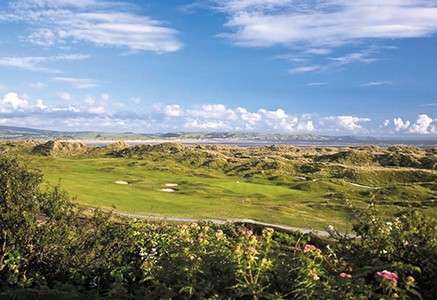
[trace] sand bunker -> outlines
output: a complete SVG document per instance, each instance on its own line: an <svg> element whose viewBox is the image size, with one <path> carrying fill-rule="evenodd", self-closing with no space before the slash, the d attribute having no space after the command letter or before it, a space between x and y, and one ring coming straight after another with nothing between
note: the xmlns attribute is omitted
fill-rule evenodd
<svg viewBox="0 0 437 300"><path fill-rule="evenodd" d="M176 183L168 183L164 185L167 187L176 187L179 185Z"/></svg>
<svg viewBox="0 0 437 300"><path fill-rule="evenodd" d="M117 181L114 183L123 185L127 185L130 183L126 181Z"/></svg>
<svg viewBox="0 0 437 300"><path fill-rule="evenodd" d="M159 191L166 192L175 192L175 190L170 188L164 188Z"/></svg>

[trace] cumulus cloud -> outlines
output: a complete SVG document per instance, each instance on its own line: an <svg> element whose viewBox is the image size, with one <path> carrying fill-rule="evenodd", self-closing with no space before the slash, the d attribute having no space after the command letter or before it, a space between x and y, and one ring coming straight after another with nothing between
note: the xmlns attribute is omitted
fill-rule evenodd
<svg viewBox="0 0 437 300"><path fill-rule="evenodd" d="M3 113L10 113L16 111L22 111L28 108L29 104L28 104L27 100L20 98L17 93L11 92L7 94L0 101L0 112Z"/></svg>
<svg viewBox="0 0 437 300"><path fill-rule="evenodd" d="M413 123L409 129L409 132L412 133L424 134L437 133L437 129L436 126L431 125L431 124L434 120L427 115L426 114L423 114L419 115L414 124Z"/></svg>
<svg viewBox="0 0 437 300"><path fill-rule="evenodd" d="M415 134L433 134L437 133L437 126L433 124L436 120L432 118L425 114L420 114L417 118L415 122L413 123L408 120L404 121L401 117L394 118L393 123L397 132L405 132Z"/></svg>
<svg viewBox="0 0 437 300"><path fill-rule="evenodd" d="M181 107L180 106L176 104L171 104L173 105L166 105L164 110L164 114L167 116L172 117L177 117L182 115Z"/></svg>
<svg viewBox="0 0 437 300"><path fill-rule="evenodd" d="M365 118L353 116L347 116L344 115L340 116L332 116L324 118L321 120L321 124L328 126L327 130L328 129L339 132L345 130L353 132L358 132L362 131L363 127L363 125L359 123L371 122L371 118Z"/></svg>
<svg viewBox="0 0 437 300"><path fill-rule="evenodd" d="M182 44L176 37L178 32L161 21L156 20L149 17L136 14L136 8L131 4L124 3L120 1L100 1L80 0L76 1L58 0L18 0L11 3L9 11L0 12L0 22L20 22L28 24L31 32L27 41L40 46L49 47L59 43L76 42L88 42L98 46L122 47L134 51L151 51L159 53L173 52L182 49Z"/></svg>
<svg viewBox="0 0 437 300"><path fill-rule="evenodd" d="M410 125L411 124L408 120L404 122L402 119L403 118L398 117L400 118L395 118L394 117L393 122L395 126L395 130L399 132L399 131L407 129Z"/></svg>
<svg viewBox="0 0 437 300"><path fill-rule="evenodd" d="M155 104L152 108L146 107L123 105L114 101L110 95L104 93L96 96L90 95L72 98L70 94L63 92L57 94L58 98L65 99L61 102L46 102L41 99L32 102L30 97L11 92L0 98L0 117L3 122L9 125L29 126L42 128L67 129L71 128L75 130L112 130L146 132L191 131L239 131L295 133L332 134L367 134L377 132L391 134L394 127L398 134L437 134L436 120L425 114L419 115L414 123L396 117L392 121L387 119L377 128L372 128L371 118L350 115L330 116L322 116L310 114L295 114L288 112L281 108L273 109L261 108L254 111L244 107L231 107L218 103L207 104L189 107L185 107L179 104Z"/></svg>
<svg viewBox="0 0 437 300"><path fill-rule="evenodd" d="M304 44L312 48L319 48L324 49L358 41L365 39L392 39L426 37L437 32L437 4L424 0L401 0L397 1L383 0L357 0L353 1L345 0L300 1L284 0L272 0L268 1L254 0L214 0L214 8L228 14L229 19L225 26L231 29L231 33L222 34L236 44L242 46L263 46Z"/></svg>

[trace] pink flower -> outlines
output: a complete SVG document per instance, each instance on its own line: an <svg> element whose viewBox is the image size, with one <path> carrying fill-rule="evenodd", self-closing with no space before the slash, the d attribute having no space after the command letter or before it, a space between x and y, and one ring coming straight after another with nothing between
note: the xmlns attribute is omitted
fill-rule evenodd
<svg viewBox="0 0 437 300"><path fill-rule="evenodd" d="M240 229L239 232L240 235L243 235L249 237L253 236L253 232L251 230L245 229Z"/></svg>
<svg viewBox="0 0 437 300"><path fill-rule="evenodd" d="M314 246L315 245L308 244L304 246L303 251L304 252L315 251L321 253L321 250Z"/></svg>
<svg viewBox="0 0 437 300"><path fill-rule="evenodd" d="M349 279L353 277L352 276L351 274L343 273L345 272L341 273L337 276L340 278L345 278Z"/></svg>
<svg viewBox="0 0 437 300"><path fill-rule="evenodd" d="M391 282L395 285L397 285L398 279L399 279L397 274L396 273L385 270L384 270L380 272L376 272L376 276L380 277L382 280Z"/></svg>

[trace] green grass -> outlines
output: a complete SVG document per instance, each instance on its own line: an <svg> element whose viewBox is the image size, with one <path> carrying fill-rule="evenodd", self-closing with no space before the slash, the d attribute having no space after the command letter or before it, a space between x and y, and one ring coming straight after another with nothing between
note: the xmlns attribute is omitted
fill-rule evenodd
<svg viewBox="0 0 437 300"><path fill-rule="evenodd" d="M205 150L183 148L168 144L151 147L129 148L126 153L134 152L133 159L128 155L121 157L110 156L108 150L98 149L80 157L67 158L63 157L31 155L26 151L18 155L31 166L42 170L48 183L61 185L78 202L84 205L140 214L178 217L223 219L248 218L272 223L320 229L332 224L343 230L351 228L351 203L356 207L365 207L374 199L382 212L392 215L411 207L423 210L428 216L437 217L436 203L437 197L436 171L410 168L366 166L348 166L332 162L312 162L304 156L291 160L276 156L262 148L256 150L238 149L242 154L226 152L235 148L224 148L220 150ZM163 192L166 183L178 183L174 193ZM353 182L381 188L373 190L351 185ZM128 181L130 185L118 185L115 181Z"/></svg>
<svg viewBox="0 0 437 300"><path fill-rule="evenodd" d="M32 157L28 164L43 171L47 182L54 184L60 182L61 187L77 198L78 203L87 205L139 214L221 219L244 218L252 218L260 221L284 224L295 226L307 226L320 229L330 224L346 228L345 212L341 209L317 205L322 201L324 193L316 191L305 191L293 189L286 185L277 185L273 182L251 182L239 177L234 177L217 174L210 174L211 176L202 176L187 174L186 170L172 166L170 171L154 170L155 164L144 166L132 160L120 158L77 159L40 157ZM168 193L160 191L168 183L178 183L175 193ZM129 186L114 183L121 180L130 182Z"/></svg>

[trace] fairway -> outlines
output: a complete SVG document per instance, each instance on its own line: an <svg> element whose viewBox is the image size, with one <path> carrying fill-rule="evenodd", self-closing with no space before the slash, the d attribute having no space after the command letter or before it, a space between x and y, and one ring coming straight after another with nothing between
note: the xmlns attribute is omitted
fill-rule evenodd
<svg viewBox="0 0 437 300"><path fill-rule="evenodd" d="M150 215L186 217L193 218L212 218L216 219L249 218L261 221L284 224L294 226L307 226L320 229L331 224L345 228L343 211L327 209L317 209L309 207L307 203L312 203L321 197L322 193L296 190L284 185L280 186L268 182L264 183L251 182L236 176L228 176L217 174L205 177L186 174L183 169L163 170L153 170L128 159L116 158L79 159L35 157L27 163L43 171L47 182L54 184L60 183L63 188L81 204L119 211ZM169 182L178 184L172 193L162 191ZM117 184L116 181L124 181L130 184ZM339 221L332 223L333 218Z"/></svg>

